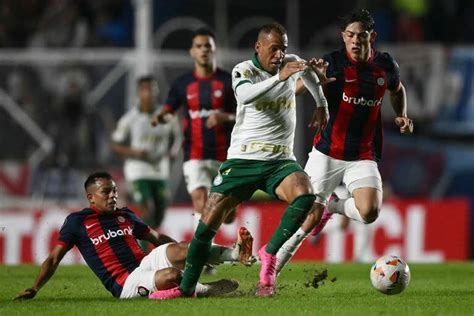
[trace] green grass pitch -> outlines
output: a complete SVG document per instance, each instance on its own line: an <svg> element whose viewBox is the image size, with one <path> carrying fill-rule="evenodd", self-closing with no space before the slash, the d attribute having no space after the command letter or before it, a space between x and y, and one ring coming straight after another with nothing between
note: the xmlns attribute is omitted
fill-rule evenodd
<svg viewBox="0 0 474 316"><path fill-rule="evenodd" d="M276 296L269 298L257 298L253 294L259 271L258 265L249 268L241 266L220 265L216 276L204 276L202 281L209 281L221 278L233 278L240 281L240 287L236 293L223 297L192 299L181 299L169 301L154 301L146 299L124 300L115 300L86 266L60 266L55 275L33 300L11 301L16 293L25 288L31 286L38 268L34 266L0 266L0 315L161 315L260 315L424 315L474 315L474 263L421 264L410 264L412 278L409 287L399 295L389 296L378 293L371 285L369 278L370 264L292 263L279 277ZM316 289L310 284L315 272L328 268L328 279Z"/></svg>

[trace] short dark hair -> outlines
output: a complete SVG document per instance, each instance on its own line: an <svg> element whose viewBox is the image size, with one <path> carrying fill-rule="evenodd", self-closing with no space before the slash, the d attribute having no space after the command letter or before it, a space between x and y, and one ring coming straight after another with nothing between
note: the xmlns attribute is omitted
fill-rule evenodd
<svg viewBox="0 0 474 316"><path fill-rule="evenodd" d="M191 39L191 45L193 41L197 36L208 36L214 39L215 41L215 36L214 32L211 29L203 27L198 29L194 31L193 31Z"/></svg>
<svg viewBox="0 0 474 316"><path fill-rule="evenodd" d="M156 79L153 75L143 75L137 79L137 84L138 88L142 83L148 82L152 82L157 80Z"/></svg>
<svg viewBox="0 0 474 316"><path fill-rule="evenodd" d="M368 10L366 9L355 9L347 15L340 18L340 26L342 31L344 31L349 24L356 22L360 22L365 31L373 31L375 28L375 22L372 16Z"/></svg>
<svg viewBox="0 0 474 316"><path fill-rule="evenodd" d="M103 179L112 180L112 176L107 172L103 171L97 171L99 172L95 172L89 175L84 183L84 187L87 193L87 189L92 185L99 179Z"/></svg>
<svg viewBox="0 0 474 316"><path fill-rule="evenodd" d="M287 34L287 31L285 27L279 23L277 22L272 22L262 26L259 30L258 35L259 39L263 34L270 34L272 31L277 33L281 35L283 35Z"/></svg>

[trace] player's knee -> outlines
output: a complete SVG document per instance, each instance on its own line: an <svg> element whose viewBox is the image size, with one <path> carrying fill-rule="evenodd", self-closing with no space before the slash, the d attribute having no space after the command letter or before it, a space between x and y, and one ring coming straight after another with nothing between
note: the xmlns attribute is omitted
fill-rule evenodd
<svg viewBox="0 0 474 316"><path fill-rule="evenodd" d="M183 261L183 263L186 259L188 248L187 244L183 242L182 242L178 244L179 246L177 253L177 255L179 259L179 261Z"/></svg>
<svg viewBox="0 0 474 316"><path fill-rule="evenodd" d="M378 217L380 210L381 209L375 206L371 206L373 207L369 207L361 208L360 207L359 212L364 223L365 224L369 224L374 222Z"/></svg>
<svg viewBox="0 0 474 316"><path fill-rule="evenodd" d="M178 269L172 267L168 268L162 269L156 272L155 277L155 281L157 289L166 289L175 286L181 282L182 276L182 271Z"/></svg>

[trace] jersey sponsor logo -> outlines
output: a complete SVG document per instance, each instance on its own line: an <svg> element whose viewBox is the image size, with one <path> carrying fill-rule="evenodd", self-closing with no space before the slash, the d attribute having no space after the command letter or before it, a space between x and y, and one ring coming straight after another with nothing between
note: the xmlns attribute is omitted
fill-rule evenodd
<svg viewBox="0 0 474 316"><path fill-rule="evenodd" d="M187 94L187 99L190 100L196 97L197 97L197 93L193 93L195 94Z"/></svg>
<svg viewBox="0 0 474 316"><path fill-rule="evenodd" d="M191 118L191 119L204 118L208 117L215 113L219 112L219 110L214 109L210 110L204 109L200 109L202 110L196 111L190 110L188 111Z"/></svg>
<svg viewBox="0 0 474 316"><path fill-rule="evenodd" d="M113 231L109 229L106 234L103 234L95 238L90 238L91 242L95 245L97 245L104 241L106 241L112 238L119 237L117 236L131 235L133 234L133 230L131 226L128 227L123 229L119 229L115 231Z"/></svg>
<svg viewBox="0 0 474 316"><path fill-rule="evenodd" d="M356 79L345 79L346 84L347 83L355 82L358 80Z"/></svg>
<svg viewBox="0 0 474 316"><path fill-rule="evenodd" d="M258 151L275 153L283 153L287 154L291 153L291 150L289 146L276 144L257 142L253 142L248 145L249 146L245 145L241 146L241 150L242 152L246 152L247 150L252 151Z"/></svg>
<svg viewBox="0 0 474 316"><path fill-rule="evenodd" d="M87 228L85 229L89 229L94 226L98 224L99 223L94 223L92 224L84 226Z"/></svg>
<svg viewBox="0 0 474 316"><path fill-rule="evenodd" d="M118 222L123 223L125 222L125 218L122 216L118 216L117 218Z"/></svg>
<svg viewBox="0 0 474 316"><path fill-rule="evenodd" d="M255 107L257 111L269 111L278 112L281 110L285 110L290 109L295 107L295 105L292 98L280 97L275 100L271 101L270 100L266 101L261 100L256 102Z"/></svg>
<svg viewBox="0 0 474 316"><path fill-rule="evenodd" d="M347 96L345 92L343 92L343 96L342 98L344 102L355 105L367 106L370 107L381 106L382 102L382 97L376 100L368 100L363 97L351 97Z"/></svg>

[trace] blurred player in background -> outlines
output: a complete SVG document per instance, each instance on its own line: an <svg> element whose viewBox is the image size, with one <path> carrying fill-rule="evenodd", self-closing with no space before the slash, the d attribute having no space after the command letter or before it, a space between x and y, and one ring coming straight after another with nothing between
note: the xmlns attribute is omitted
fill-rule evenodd
<svg viewBox="0 0 474 316"><path fill-rule="evenodd" d="M183 114L184 118L184 156L183 171L188 193L190 194L195 212L194 228L197 226L209 193L209 190L221 164L226 158L226 152L230 142L230 136L235 118L235 111L236 103L232 89L230 74L217 67L216 60L216 48L214 34L208 29L199 29L192 35L190 54L194 61L194 70L183 75L174 82L169 93L165 106L161 112L153 118L152 124L165 123L180 107L184 108ZM228 222L233 221L233 216L229 216Z"/></svg>
<svg viewBox="0 0 474 316"><path fill-rule="evenodd" d="M293 145L296 122L296 111L295 94L297 87L297 80L301 78L319 106L323 108L327 106L317 75L307 67L307 63L294 55L285 56L288 43L287 33L284 27L276 22L264 26L260 29L255 47L256 52L252 58L235 66L232 73L232 83L238 103L236 121L233 131L227 159L219 169L219 174L215 179L201 219L190 244L183 279L179 286L169 290L155 292L157 298L169 299L193 295L203 267L210 253L212 239L228 214L241 202L249 199L257 189L261 189L275 198L286 201L289 205L270 241L258 251L262 265L256 295L261 296L270 296L274 294L276 274L275 268L276 260L275 254L284 242L300 227L313 205L315 199L309 178L295 160Z"/></svg>
<svg viewBox="0 0 474 316"><path fill-rule="evenodd" d="M88 176L84 185L90 206L80 211L68 215L60 231L59 237L56 245L42 265L32 287L24 290L16 296L16 299L32 299L54 274L63 257L73 246L77 246L87 264L102 282L104 286L116 298L133 298L145 296L157 290L167 289L179 284L188 248L184 242L178 243L166 235L159 234L140 219L127 207L117 208L116 204L118 196L117 187L110 174L103 172L97 172ZM196 294L202 296L219 295L234 291L238 286L238 281L222 279L218 281L206 284L198 284ZM210 259L212 263L219 263L223 261L238 261L241 254L239 250L252 245L245 245L238 239L235 249L214 245ZM135 238L147 240L157 247L147 255L142 251ZM246 234L250 233L244 228Z"/></svg>
<svg viewBox="0 0 474 316"><path fill-rule="evenodd" d="M345 48L324 56L324 61L328 63L327 76L336 79L325 86L325 94L328 100L330 117L328 124L314 139L314 148L310 154L305 169L310 177L316 196L315 207L299 230L286 242L277 255L278 259L277 270L280 271L300 246L309 233L314 229L313 234L318 234L334 213L338 213L365 224L373 223L378 216L382 203L382 182L377 163L381 160L382 142L381 109L383 95L389 90L390 101L396 115L395 122L402 134L411 134L413 130L413 122L407 116L406 91L400 80L399 67L395 60L387 53L377 52L371 47L376 38L375 23L368 10L363 9L354 11L342 19L341 34ZM328 206L328 200L335 189L341 182L345 184L351 195L345 199L331 199ZM315 112L316 116L325 114Z"/></svg>
<svg viewBox="0 0 474 316"><path fill-rule="evenodd" d="M181 133L179 124L176 119L155 128L149 125L151 117L162 109L157 108L156 101L158 93L158 86L156 80L150 76L145 76L138 79L137 84L139 104L128 111L119 120L116 128L112 135L111 149L125 159L124 170L125 178L132 190L132 200L141 212L141 218L149 225L155 229L159 227L164 217L165 211L170 199L169 187L170 163L178 154L181 146ZM141 243L142 249L147 249L147 243Z"/></svg>

